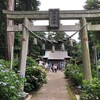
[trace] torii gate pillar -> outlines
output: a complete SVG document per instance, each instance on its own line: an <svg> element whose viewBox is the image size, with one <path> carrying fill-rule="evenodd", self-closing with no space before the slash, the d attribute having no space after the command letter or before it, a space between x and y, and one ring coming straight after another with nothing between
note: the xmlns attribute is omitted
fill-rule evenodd
<svg viewBox="0 0 100 100"><path fill-rule="evenodd" d="M81 39L82 53L83 67L83 71L84 73L83 72L84 78L85 79L91 81L92 77L91 70L90 57L89 48L88 41L88 37L86 23L86 19L85 18L81 18L80 21L81 26L82 28L85 24L85 26L81 31L80 33Z"/></svg>
<svg viewBox="0 0 100 100"><path fill-rule="evenodd" d="M23 28L23 32L22 39L22 43L21 54L20 67L20 75L23 77L25 77L26 63L28 50L29 37L29 33L27 29L24 27ZM26 25L28 28L29 21L26 17L24 20L25 27Z"/></svg>

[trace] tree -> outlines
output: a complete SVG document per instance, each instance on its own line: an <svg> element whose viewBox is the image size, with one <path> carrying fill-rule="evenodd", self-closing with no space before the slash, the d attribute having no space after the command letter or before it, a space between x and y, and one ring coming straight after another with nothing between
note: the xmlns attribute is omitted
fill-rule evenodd
<svg viewBox="0 0 100 100"><path fill-rule="evenodd" d="M10 10L12 9L11 6L12 3L13 9L15 8L15 10L26 10L24 11L29 10L38 10L39 8L38 7L40 4L40 2L36 0L1 0L0 3L0 52L2 52L0 55L1 58L4 58L5 51L6 49L6 57L9 61L11 57L10 58L11 54L11 48L10 44L13 44L9 41L12 40L10 41L14 41L14 33L11 37L9 34L6 34L6 25L7 27L6 22L6 18L4 14L2 13L2 9L7 9L7 7L9 11ZM15 4L12 2L15 1ZM9 6L10 3L10 8ZM8 6L7 4L8 2ZM5 41L6 39L6 43Z"/></svg>
<svg viewBox="0 0 100 100"><path fill-rule="evenodd" d="M89 35L89 40L90 52L92 60L94 58L93 55L94 57L93 53L94 55L93 46L96 45L97 49L99 49L100 43L100 31L96 31L94 32L89 32L88 37ZM84 9L91 10L96 9L100 9L100 0L87 0L86 3L86 5L84 5ZM91 24L100 24L100 19L90 19L88 20L87 21L87 22L91 22ZM98 47L98 45L99 45L99 46Z"/></svg>
<svg viewBox="0 0 100 100"><path fill-rule="evenodd" d="M6 58L7 60L11 60L12 58L10 57L13 57L12 53L13 55L12 51L13 53L14 40L14 32L7 32L6 35L6 54L7 52ZM7 3L7 10L14 11L14 0L8 0ZM14 25L14 21L13 20L9 20L7 17L7 28L9 26L13 26Z"/></svg>
<svg viewBox="0 0 100 100"><path fill-rule="evenodd" d="M87 0L86 3L86 5L84 5L84 9L90 10L95 9L100 9L100 0ZM91 34L91 38L93 36L97 42L99 41L100 43L100 34L99 36L100 32L92 32L95 34ZM90 24L99 24L100 23L100 19L90 19L92 20L87 20L87 21L92 23Z"/></svg>
<svg viewBox="0 0 100 100"><path fill-rule="evenodd" d="M23 10L25 11L32 10L39 10L38 6L40 5L40 2L36 0L15 0L15 10L19 10L17 11L21 10L19 11Z"/></svg>
<svg viewBox="0 0 100 100"><path fill-rule="evenodd" d="M5 42L6 36L5 37L6 29L6 16L2 13L2 9L7 9L7 0L1 0L0 3L0 58L4 58L5 54L5 48L6 50L5 46Z"/></svg>
<svg viewBox="0 0 100 100"><path fill-rule="evenodd" d="M34 36L30 33L29 46L29 54L28 55L38 58L40 55L43 55L42 50L42 45L44 41L39 39L40 38L37 38L37 42L38 44L37 45L33 44ZM40 37L45 39L46 37L45 38L45 33L43 32L36 32L34 33Z"/></svg>
<svg viewBox="0 0 100 100"><path fill-rule="evenodd" d="M98 0L87 0L86 3L87 4L83 7L88 10L95 9L99 9L100 7L100 1Z"/></svg>

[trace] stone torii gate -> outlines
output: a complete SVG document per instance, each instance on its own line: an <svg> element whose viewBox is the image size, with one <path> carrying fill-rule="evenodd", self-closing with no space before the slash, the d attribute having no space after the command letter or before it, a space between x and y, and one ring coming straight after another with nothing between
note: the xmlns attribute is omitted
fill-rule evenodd
<svg viewBox="0 0 100 100"><path fill-rule="evenodd" d="M45 31L43 32L48 31L77 31L81 29L81 37L82 53L83 67L84 75L84 79L89 80L91 80L92 77L91 72L90 56L89 51L88 40L88 36L87 31L100 31L100 24L96 25L92 25L87 23L86 20L87 19L96 18L100 18L100 10L73 10L59 11L59 19L62 20L72 19L76 19L80 20L80 24L70 25L59 25L59 28L53 28L55 29L49 28L47 27L49 26L35 26L31 23L30 23L29 19L34 20L49 20L49 12L47 11L11 11L3 10L3 13L6 14L7 14L7 18L11 20L22 19L24 20L24 28L23 25L19 25L9 26L7 27L7 31L13 32L22 31L23 31L22 42L21 60L20 65L20 70L21 76L25 77L26 64L27 54L28 45L29 37L29 30L36 32L37 31L42 31L40 32ZM80 28L83 27L82 29Z"/></svg>

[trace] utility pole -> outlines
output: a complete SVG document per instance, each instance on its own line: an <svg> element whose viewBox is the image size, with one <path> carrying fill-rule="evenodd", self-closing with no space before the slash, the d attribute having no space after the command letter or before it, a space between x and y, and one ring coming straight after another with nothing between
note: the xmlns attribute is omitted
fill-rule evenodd
<svg viewBox="0 0 100 100"><path fill-rule="evenodd" d="M82 55L83 67L83 71L84 73L83 72L84 78L85 79L91 81L92 77L91 70L90 57L89 50L88 37L86 23L86 19L85 18L81 18L80 20L80 24L82 28L83 27L80 33L81 39ZM85 26L85 27L82 26L86 25Z"/></svg>

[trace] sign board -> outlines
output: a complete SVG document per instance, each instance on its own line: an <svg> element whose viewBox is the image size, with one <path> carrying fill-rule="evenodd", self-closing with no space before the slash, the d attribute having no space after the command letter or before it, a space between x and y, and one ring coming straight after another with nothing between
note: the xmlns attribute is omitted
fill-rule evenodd
<svg viewBox="0 0 100 100"><path fill-rule="evenodd" d="M49 28L59 28L59 9L49 9Z"/></svg>

